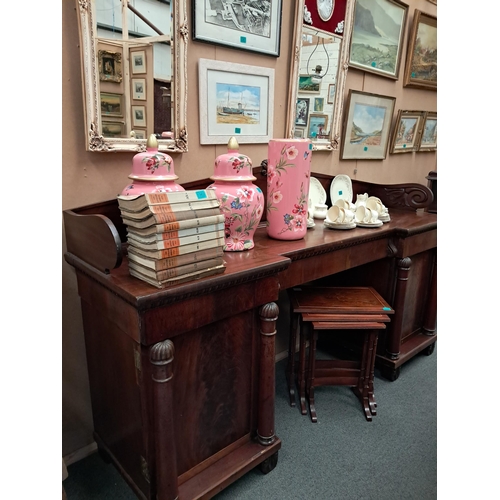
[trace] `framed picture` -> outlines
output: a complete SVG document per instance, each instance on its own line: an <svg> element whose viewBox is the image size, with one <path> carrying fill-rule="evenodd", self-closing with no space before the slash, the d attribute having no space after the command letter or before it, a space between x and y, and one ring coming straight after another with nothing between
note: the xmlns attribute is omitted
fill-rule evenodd
<svg viewBox="0 0 500 500"><path fill-rule="evenodd" d="M314 112L321 112L323 111L324 103L324 98L322 97L320 98L315 98L314 101Z"/></svg>
<svg viewBox="0 0 500 500"><path fill-rule="evenodd" d="M415 9L412 28L410 33L406 58L405 76L403 86L408 87L437 90L437 19L436 17Z"/></svg>
<svg viewBox="0 0 500 500"><path fill-rule="evenodd" d="M146 135L147 131L143 129L134 129L135 134L135 138L138 139L146 139Z"/></svg>
<svg viewBox="0 0 500 500"><path fill-rule="evenodd" d="M305 129L296 127L295 129L294 127L294 138L304 138L304 130Z"/></svg>
<svg viewBox="0 0 500 500"><path fill-rule="evenodd" d="M424 123L425 111L419 111L399 110L398 113L391 141L391 153L403 153L417 151L420 141L422 130Z"/></svg>
<svg viewBox="0 0 500 500"><path fill-rule="evenodd" d="M193 0L192 4L193 20L193 40L228 46L239 49L256 52L278 57L280 52L281 13L282 7L282 0L263 1L245 1Z"/></svg>
<svg viewBox="0 0 500 500"><path fill-rule="evenodd" d="M344 31L344 24L347 0L304 0L304 13L303 20L304 24L338 36L342 36Z"/></svg>
<svg viewBox="0 0 500 500"><path fill-rule="evenodd" d="M299 75L299 80L298 93L320 93L320 82L312 82L312 75Z"/></svg>
<svg viewBox="0 0 500 500"><path fill-rule="evenodd" d="M199 58L199 78L200 144L226 144L233 135L239 143L268 143L272 137L273 129L274 75L274 69Z"/></svg>
<svg viewBox="0 0 500 500"><path fill-rule="evenodd" d="M309 113L310 98L297 98L296 108L295 121L295 126L307 126Z"/></svg>
<svg viewBox="0 0 500 500"><path fill-rule="evenodd" d="M351 37L349 66L390 78L398 79L402 49L407 17L408 5L398 0L356 0L353 27Z"/></svg>
<svg viewBox="0 0 500 500"><path fill-rule="evenodd" d="M133 104L132 109L132 125L134 128L137 127L145 127L146 125L146 107L142 105L138 106Z"/></svg>
<svg viewBox="0 0 500 500"><path fill-rule="evenodd" d="M343 137L341 151L341 159L385 159L388 147L392 120L396 98L389 96L380 95L349 89L347 108L344 112L344 118Z"/></svg>
<svg viewBox="0 0 500 500"><path fill-rule="evenodd" d="M120 122L102 121L102 133L103 137L112 137L110 138L122 137L124 134L124 124Z"/></svg>
<svg viewBox="0 0 500 500"><path fill-rule="evenodd" d="M426 112L424 120L424 123L419 146L418 151L437 151L437 112Z"/></svg>
<svg viewBox="0 0 500 500"><path fill-rule="evenodd" d="M328 137L328 131L327 127L328 123L328 115L324 114L311 114L309 118L308 135L307 133L308 138L316 139Z"/></svg>
<svg viewBox="0 0 500 500"><path fill-rule="evenodd" d="M147 73L146 54L144 50L140 51L131 51L130 55L131 65L131 70L132 74L142 74Z"/></svg>
<svg viewBox="0 0 500 500"><path fill-rule="evenodd" d="M118 52L111 52L103 50L98 50L98 61L100 81L107 81L119 83L122 81L122 54Z"/></svg>
<svg viewBox="0 0 500 500"><path fill-rule="evenodd" d="M329 84L328 91L327 103L330 104L334 104L335 92L335 84Z"/></svg>
<svg viewBox="0 0 500 500"><path fill-rule="evenodd" d="M133 78L132 81L132 98L135 100L146 100L146 80L144 79L137 79Z"/></svg>
<svg viewBox="0 0 500 500"><path fill-rule="evenodd" d="M120 94L112 93L108 93L100 92L100 100L101 114L102 116L119 117L123 117L123 96Z"/></svg>

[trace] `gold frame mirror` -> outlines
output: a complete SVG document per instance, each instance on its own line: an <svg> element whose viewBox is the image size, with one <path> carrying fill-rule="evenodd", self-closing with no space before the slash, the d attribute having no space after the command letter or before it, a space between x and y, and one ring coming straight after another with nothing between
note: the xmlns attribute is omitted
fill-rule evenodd
<svg viewBox="0 0 500 500"><path fill-rule="evenodd" d="M349 45L353 20L354 0L347 0L342 37L304 24L304 10L305 0L298 0L296 4L294 38L294 55L291 68L286 134L288 138L311 138L314 150L334 151L339 149L342 126L342 116L344 104L344 94L349 58Z"/></svg>
<svg viewBox="0 0 500 500"><path fill-rule="evenodd" d="M140 12L127 0L114 0L118 7L116 15L112 12L119 30L122 34L119 38L98 36L97 10L96 3L102 0L76 0L80 33L83 95L84 99L84 116L87 151L100 152L145 152L148 135L156 133L159 151L183 153L188 151L186 120L187 116L187 57L188 29L186 15L186 0L161 0L159 6L169 7L168 19L155 19L151 12ZM168 48L171 62L171 72L168 78L158 79L153 73L153 62L157 56L152 52L158 47L162 49ZM155 31L155 35L134 33L133 27L128 27L130 11L148 27L148 34ZM167 121L157 119L165 110ZM155 130L159 125L168 124L159 130ZM166 25L166 29L160 30L157 26ZM158 109L163 110L155 118ZM171 18L171 27L167 24Z"/></svg>

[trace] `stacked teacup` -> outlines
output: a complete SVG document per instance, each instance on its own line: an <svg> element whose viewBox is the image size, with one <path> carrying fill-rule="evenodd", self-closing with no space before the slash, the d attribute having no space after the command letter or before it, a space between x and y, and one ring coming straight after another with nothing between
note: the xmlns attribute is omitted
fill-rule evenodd
<svg viewBox="0 0 500 500"><path fill-rule="evenodd" d="M387 208L386 208L378 197L370 196L367 193L357 196L357 200L355 206L355 221L358 226L380 227L384 222L388 222L390 219Z"/></svg>
<svg viewBox="0 0 500 500"><path fill-rule="evenodd" d="M357 226L354 220L355 216L354 205L348 201L343 199L335 200L335 204L328 209L326 218L323 224L328 227L342 229L351 229Z"/></svg>

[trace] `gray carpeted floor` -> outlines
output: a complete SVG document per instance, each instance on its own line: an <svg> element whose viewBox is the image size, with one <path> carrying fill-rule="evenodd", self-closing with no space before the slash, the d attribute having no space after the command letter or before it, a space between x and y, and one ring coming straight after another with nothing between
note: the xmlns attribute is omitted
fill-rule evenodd
<svg viewBox="0 0 500 500"><path fill-rule="evenodd" d="M400 376L394 383L383 379L376 369L374 386L378 412L371 423L366 421L359 402L350 389L345 387L320 387L315 390L318 422L314 425L307 416L302 416L298 408L289 407L284 374L286 359L276 364L276 432L282 441L277 467L267 475L263 475L257 467L216 496L217 500L341 499L346 500L428 500L437 498L437 348L431 356L419 355L403 365ZM135 499L136 497L112 465L105 464L97 453L67 467L69 476L63 483L69 500L99 499Z"/></svg>

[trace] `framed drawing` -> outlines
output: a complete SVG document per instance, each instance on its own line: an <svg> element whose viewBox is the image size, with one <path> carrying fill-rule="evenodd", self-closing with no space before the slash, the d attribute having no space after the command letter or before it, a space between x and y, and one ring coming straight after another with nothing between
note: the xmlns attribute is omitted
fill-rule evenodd
<svg viewBox="0 0 500 500"><path fill-rule="evenodd" d="M120 94L112 93L108 93L100 92L100 99L101 115L104 117L123 117L123 96Z"/></svg>
<svg viewBox="0 0 500 500"><path fill-rule="evenodd" d="M323 111L324 103L324 98L322 97L318 98L315 98L314 101L314 112L321 112Z"/></svg>
<svg viewBox="0 0 500 500"><path fill-rule="evenodd" d="M406 59L405 77L402 86L426 89L437 90L437 17L425 13L415 8L412 28L409 37Z"/></svg>
<svg viewBox="0 0 500 500"><path fill-rule="evenodd" d="M107 81L119 83L122 81L122 54L118 52L111 52L103 50L98 50L98 59L99 73L100 81Z"/></svg>
<svg viewBox="0 0 500 500"><path fill-rule="evenodd" d="M299 75L299 80L298 93L320 93L320 84L321 80L318 82L314 82L312 75Z"/></svg>
<svg viewBox="0 0 500 500"><path fill-rule="evenodd" d="M146 127L146 110L145 106L141 105L142 106L134 106L133 104L132 109L132 125L134 128L137 127Z"/></svg>
<svg viewBox="0 0 500 500"><path fill-rule="evenodd" d="M351 37L349 66L397 80L398 78L408 10L408 5L398 0L356 0L353 27Z"/></svg>
<svg viewBox="0 0 500 500"><path fill-rule="evenodd" d="M310 98L297 98L296 109L296 113L295 126L307 126L309 113Z"/></svg>
<svg viewBox="0 0 500 500"><path fill-rule="evenodd" d="M138 139L146 139L146 130L142 129L134 129L135 134L135 138Z"/></svg>
<svg viewBox="0 0 500 500"><path fill-rule="evenodd" d="M132 98L135 100L146 100L146 80L144 79L137 79L133 78L132 81Z"/></svg>
<svg viewBox="0 0 500 500"><path fill-rule="evenodd" d="M424 122L425 111L419 111L399 110L398 113L391 141L391 153L403 153L417 151L420 142L420 138Z"/></svg>
<svg viewBox="0 0 500 500"><path fill-rule="evenodd" d="M131 70L132 74L143 74L147 73L146 54L144 50L139 51L131 51L130 56L131 66Z"/></svg>
<svg viewBox="0 0 500 500"><path fill-rule="evenodd" d="M335 84L329 84L328 91L327 103L332 104L334 104L335 92Z"/></svg>
<svg viewBox="0 0 500 500"><path fill-rule="evenodd" d="M344 126L341 153L341 159L385 159L387 152L396 97L379 95L350 89L347 102L347 108L344 114Z"/></svg>
<svg viewBox="0 0 500 500"><path fill-rule="evenodd" d="M272 137L273 129L274 75L274 69L199 58L199 94L200 124L200 144L227 144L230 137L235 136L239 143L268 143Z"/></svg>
<svg viewBox="0 0 500 500"><path fill-rule="evenodd" d="M278 57L280 52L281 13L282 7L282 0L263 1L239 1L203 0L193 0L192 4L193 22L193 40L228 46L234 48L251 51Z"/></svg>
<svg viewBox="0 0 500 500"><path fill-rule="evenodd" d="M102 121L102 132L104 137L113 137L111 138L122 137L124 134L124 124L120 122Z"/></svg>
<svg viewBox="0 0 500 500"><path fill-rule="evenodd" d="M294 130L294 138L304 138L304 130L305 129L296 127Z"/></svg>
<svg viewBox="0 0 500 500"><path fill-rule="evenodd" d="M328 122L328 115L324 114L311 114L309 118L309 122L308 131L307 137L314 139L323 138L328 136L328 128L327 130Z"/></svg>
<svg viewBox="0 0 500 500"><path fill-rule="evenodd" d="M426 112L424 120L424 123L419 145L418 151L437 151L437 112Z"/></svg>

